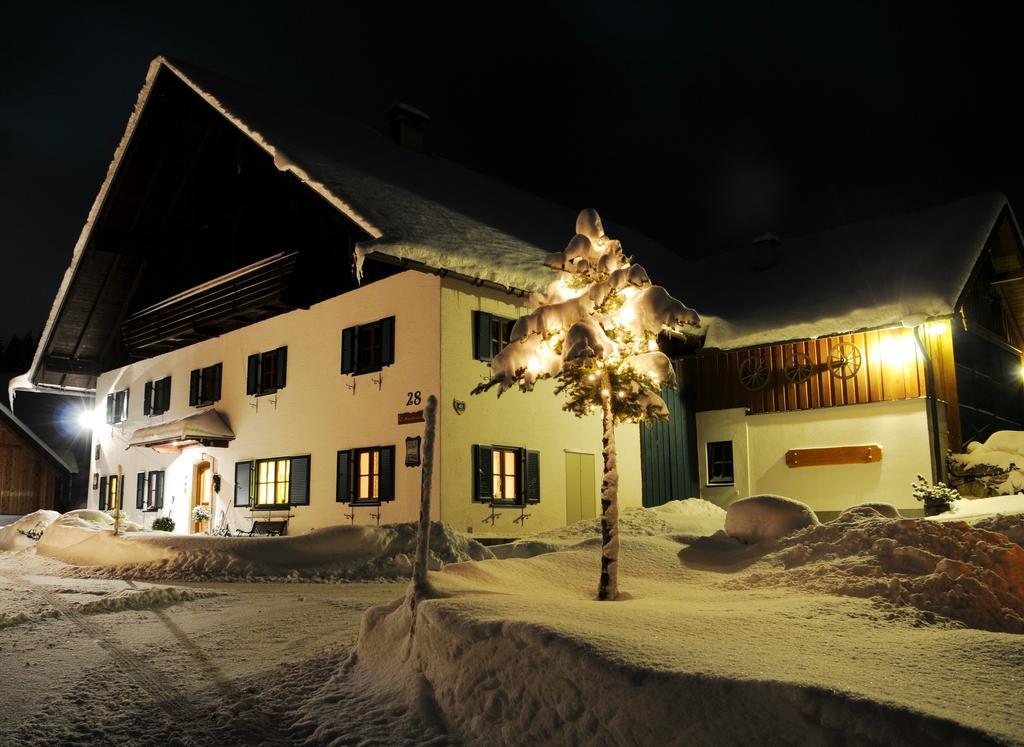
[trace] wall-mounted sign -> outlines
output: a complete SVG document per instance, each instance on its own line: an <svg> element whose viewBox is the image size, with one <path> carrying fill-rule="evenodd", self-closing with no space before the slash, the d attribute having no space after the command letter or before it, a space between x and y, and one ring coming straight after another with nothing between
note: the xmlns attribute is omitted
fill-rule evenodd
<svg viewBox="0 0 1024 747"><path fill-rule="evenodd" d="M93 473L93 477L92 486L93 490L98 489L98 485L99 475L98 473Z"/></svg>
<svg viewBox="0 0 1024 747"><path fill-rule="evenodd" d="M466 408L466 402L458 399L453 399L453 408L456 413L460 415L463 414Z"/></svg>
<svg viewBox="0 0 1024 747"><path fill-rule="evenodd" d="M403 425L407 424L420 423L424 422L424 410L419 410L410 412L398 413L397 419L398 425Z"/></svg>
<svg viewBox="0 0 1024 747"><path fill-rule="evenodd" d="M882 448L879 444L867 445L800 449L786 451L785 461L788 468L808 467L847 464L870 464L882 461Z"/></svg>
<svg viewBox="0 0 1024 747"><path fill-rule="evenodd" d="M407 437L406 440L405 466L410 467L415 467L420 466L421 462L420 454L421 436Z"/></svg>

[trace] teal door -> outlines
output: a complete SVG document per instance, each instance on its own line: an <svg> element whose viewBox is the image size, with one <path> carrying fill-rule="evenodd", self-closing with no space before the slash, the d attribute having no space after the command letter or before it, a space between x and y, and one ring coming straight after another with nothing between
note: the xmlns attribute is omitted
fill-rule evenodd
<svg viewBox="0 0 1024 747"><path fill-rule="evenodd" d="M687 394L685 383L680 376L680 387L677 391L665 388L660 393L668 406L670 415L668 420L647 426L641 425L641 452L643 476L643 505L647 507L660 505L672 500L698 496L698 473L696 459L696 431L692 400Z"/></svg>

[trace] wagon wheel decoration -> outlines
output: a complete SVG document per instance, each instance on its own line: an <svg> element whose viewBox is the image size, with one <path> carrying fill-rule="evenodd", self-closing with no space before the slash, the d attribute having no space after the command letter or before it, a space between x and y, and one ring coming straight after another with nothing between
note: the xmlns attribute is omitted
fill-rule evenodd
<svg viewBox="0 0 1024 747"><path fill-rule="evenodd" d="M741 364L739 370L739 379L744 388L750 391L756 391L761 389L768 383L769 375L767 363L762 356L753 355L744 359Z"/></svg>
<svg viewBox="0 0 1024 747"><path fill-rule="evenodd" d="M784 371L787 381L791 384L800 384L806 382L811 376L814 370L814 365L811 359L805 352L794 352L789 364Z"/></svg>
<svg viewBox="0 0 1024 747"><path fill-rule="evenodd" d="M841 342L833 345L829 350L827 359L829 368L833 376L844 380L853 377L860 369L862 362L862 353L856 345L850 342Z"/></svg>

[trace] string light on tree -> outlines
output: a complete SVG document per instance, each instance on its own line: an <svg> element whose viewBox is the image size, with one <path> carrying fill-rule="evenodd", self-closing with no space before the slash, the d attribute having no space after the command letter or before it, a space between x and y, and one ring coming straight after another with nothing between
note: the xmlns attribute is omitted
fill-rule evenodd
<svg viewBox="0 0 1024 747"><path fill-rule="evenodd" d="M596 210L582 210L576 221L576 234L563 251L547 255L545 263L560 273L543 294L531 294L531 312L517 320L511 332L511 342L492 359L492 376L472 391L477 394L498 386L498 395L517 385L522 391L531 391L538 380L554 379L558 382L555 392L566 396L564 409L581 417L598 410L602 413L604 474L602 482L602 566L598 599L613 599L617 596L618 538L617 474L614 426L623 422L647 422L668 417L668 407L658 393L662 386L676 387L675 373L668 357L660 351L657 338L666 329L682 330L699 325L699 316L659 286L653 285L646 271L624 254L620 242L606 236Z"/></svg>

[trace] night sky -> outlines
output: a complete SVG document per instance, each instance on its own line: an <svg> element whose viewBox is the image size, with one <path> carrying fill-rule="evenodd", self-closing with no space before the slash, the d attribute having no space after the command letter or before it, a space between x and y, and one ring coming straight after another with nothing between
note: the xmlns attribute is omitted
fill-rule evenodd
<svg viewBox="0 0 1024 747"><path fill-rule="evenodd" d="M152 57L162 53L294 95L379 127L390 104L401 99L432 115L432 145L439 154L572 207L595 206L609 219L642 230L686 257L744 244L767 229L786 237L871 216L895 213L986 190L1003 190L1017 206L1024 204L1024 154L1015 104L1024 66L1018 18L983 3L819 3L748 2L650 5L590 1L544 5L476 3L457 9L449 4L335 3L328 8L298 3L22 3L5 7L0 70L0 337L40 330Z"/></svg>

